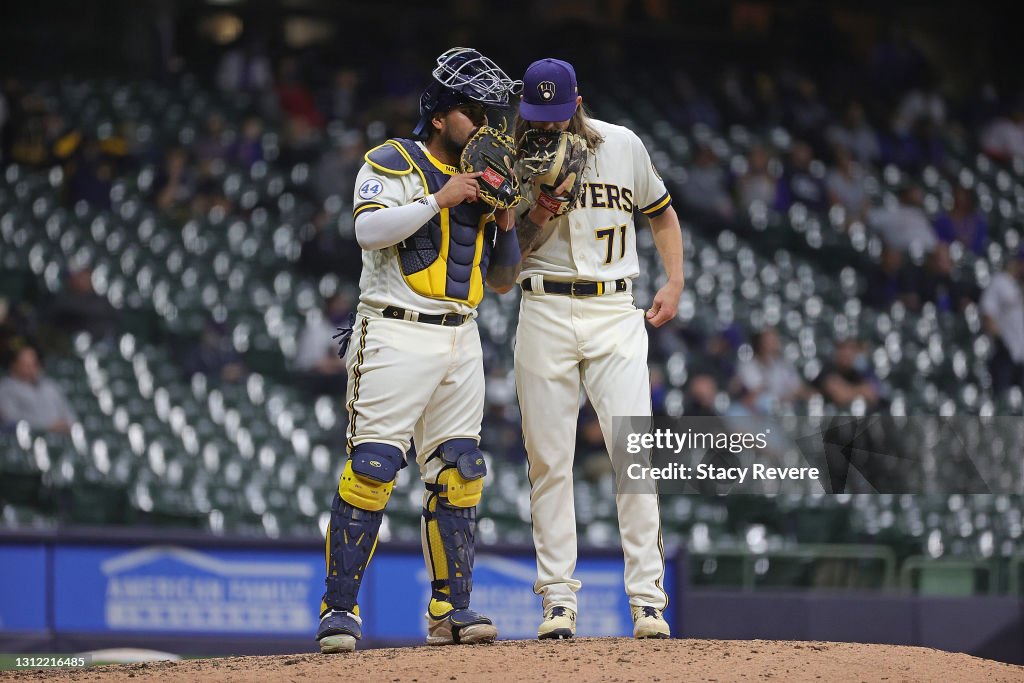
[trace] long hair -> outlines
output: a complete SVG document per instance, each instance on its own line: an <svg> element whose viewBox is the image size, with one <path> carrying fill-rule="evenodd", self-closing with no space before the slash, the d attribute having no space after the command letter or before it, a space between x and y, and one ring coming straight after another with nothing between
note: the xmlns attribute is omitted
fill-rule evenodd
<svg viewBox="0 0 1024 683"><path fill-rule="evenodd" d="M590 114L582 102L577 108L569 122L568 132L580 135L586 139L589 149L593 152L604 140L603 136L592 126ZM515 140L518 142L530 127L530 123L520 117L518 110L515 115L513 128Z"/></svg>

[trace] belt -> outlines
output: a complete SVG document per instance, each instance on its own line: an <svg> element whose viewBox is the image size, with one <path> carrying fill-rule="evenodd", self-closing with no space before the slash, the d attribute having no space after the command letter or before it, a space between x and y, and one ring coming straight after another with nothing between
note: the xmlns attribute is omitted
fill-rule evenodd
<svg viewBox="0 0 1024 683"><path fill-rule="evenodd" d="M439 314L425 314L393 306L388 306L383 309L382 313L384 318L408 320L410 321L445 326L460 326L472 319L472 314L468 314L462 315L453 313Z"/></svg>
<svg viewBox="0 0 1024 683"><path fill-rule="evenodd" d="M566 295L574 297L585 297L596 296L611 292L606 289L604 282L581 281L564 282L544 279L543 283L544 293L549 294ZM627 291L628 284L625 279L614 280L615 293ZM532 292L533 288L530 278L521 282L521 288L525 291Z"/></svg>

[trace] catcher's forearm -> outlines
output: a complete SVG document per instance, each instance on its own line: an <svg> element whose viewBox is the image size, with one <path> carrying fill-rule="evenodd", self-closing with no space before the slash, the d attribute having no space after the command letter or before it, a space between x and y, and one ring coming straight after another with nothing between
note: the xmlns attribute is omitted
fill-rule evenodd
<svg viewBox="0 0 1024 683"><path fill-rule="evenodd" d="M678 217L671 205L666 211L650 220L655 245L663 264L666 275L670 281L682 284L684 279L683 266L684 256L681 229Z"/></svg>
<svg viewBox="0 0 1024 683"><path fill-rule="evenodd" d="M523 215L518 219L516 232L518 239L519 247L524 259L546 242L551 236L555 229L555 222L550 219L551 213L544 209L536 207ZM537 222L535 212L542 214L541 222Z"/></svg>
<svg viewBox="0 0 1024 683"><path fill-rule="evenodd" d="M357 241L363 250L374 250L386 248L407 239L438 213L437 201L432 195L401 206L363 211L356 218L354 227Z"/></svg>
<svg viewBox="0 0 1024 683"><path fill-rule="evenodd" d="M498 231L492 254L490 267L487 276L487 283L493 288L501 293L507 291L514 285L521 270L521 254L519 244L514 230Z"/></svg>

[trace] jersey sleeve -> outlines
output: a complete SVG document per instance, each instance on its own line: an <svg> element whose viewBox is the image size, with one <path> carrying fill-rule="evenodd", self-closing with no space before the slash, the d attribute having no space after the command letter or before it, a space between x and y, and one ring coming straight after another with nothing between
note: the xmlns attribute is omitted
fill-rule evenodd
<svg viewBox="0 0 1024 683"><path fill-rule="evenodd" d="M654 165L647 150L639 137L631 132L630 139L633 161L634 175L634 188L636 205L642 213L650 217L656 217L665 211L671 204L671 196L667 189L663 180Z"/></svg>
<svg viewBox="0 0 1024 683"><path fill-rule="evenodd" d="M353 208L353 218L358 217L362 213L379 209L405 205L410 201L402 178L384 173L372 167L369 163L364 163L357 175L354 191Z"/></svg>

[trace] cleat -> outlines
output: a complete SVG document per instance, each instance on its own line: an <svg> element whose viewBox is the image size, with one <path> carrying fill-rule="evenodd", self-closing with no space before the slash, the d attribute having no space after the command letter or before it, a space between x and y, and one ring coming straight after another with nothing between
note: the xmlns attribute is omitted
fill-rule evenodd
<svg viewBox="0 0 1024 683"><path fill-rule="evenodd" d="M662 614L662 611L656 608L647 606L632 606L631 610L634 623L634 638L670 638L670 629Z"/></svg>
<svg viewBox="0 0 1024 683"><path fill-rule="evenodd" d="M561 606L550 607L545 613L544 618L538 630L538 639L567 639L575 637L576 628L576 613L572 609Z"/></svg>
<svg viewBox="0 0 1024 683"><path fill-rule="evenodd" d="M490 643L497 639L497 630L490 619L469 609L451 609L442 616L436 618L428 611L426 615L428 626L427 645L471 644Z"/></svg>
<svg viewBox="0 0 1024 683"><path fill-rule="evenodd" d="M316 638L320 645L320 653L329 654L354 651L356 643L361 637L361 618L357 615L345 610L332 610L322 615Z"/></svg>

